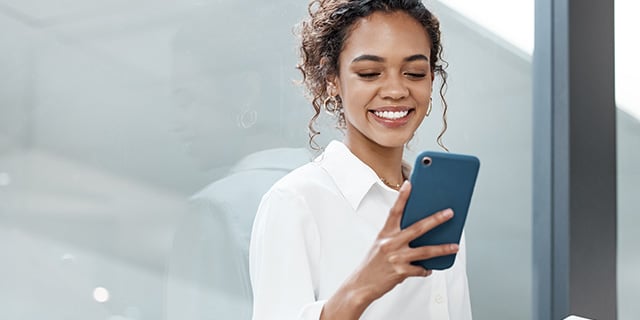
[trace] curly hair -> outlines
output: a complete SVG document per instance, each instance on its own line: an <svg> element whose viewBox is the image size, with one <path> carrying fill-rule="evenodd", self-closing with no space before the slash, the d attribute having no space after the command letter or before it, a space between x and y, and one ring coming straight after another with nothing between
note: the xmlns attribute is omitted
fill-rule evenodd
<svg viewBox="0 0 640 320"><path fill-rule="evenodd" d="M308 124L310 145L314 147L314 139L320 132L315 129L314 124L319 116L325 101L331 98L327 90L327 79L338 74L339 66L339 56L347 39L355 24L360 18L367 17L376 12L386 12L390 13L400 11L405 12L419 22L424 28L429 36L431 44L430 66L433 73L440 76L442 80L439 92L443 105L443 127L437 138L437 142L443 149L447 150L442 141L443 136L447 128L447 121L446 117L448 105L444 97L447 84L446 62L442 58L442 50L440 26L439 21L423 4L420 0L312 0L308 7L309 17L301 22L299 33L301 38L300 53L300 61L297 67L302 73L302 82L305 86L315 112ZM338 121L339 128L345 124L344 114L340 113ZM339 105L340 101L339 97L333 102Z"/></svg>

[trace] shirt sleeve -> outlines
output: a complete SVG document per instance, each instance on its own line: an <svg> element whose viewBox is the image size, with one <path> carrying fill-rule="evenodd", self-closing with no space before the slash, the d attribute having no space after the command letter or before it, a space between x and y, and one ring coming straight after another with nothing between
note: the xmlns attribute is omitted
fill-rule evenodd
<svg viewBox="0 0 640 320"><path fill-rule="evenodd" d="M254 299L253 320L311 320L319 319L325 301L316 301L314 269L319 258L319 233L311 211L302 197L292 191L280 189L272 189L263 198L258 210L253 228L250 247L250 273Z"/></svg>

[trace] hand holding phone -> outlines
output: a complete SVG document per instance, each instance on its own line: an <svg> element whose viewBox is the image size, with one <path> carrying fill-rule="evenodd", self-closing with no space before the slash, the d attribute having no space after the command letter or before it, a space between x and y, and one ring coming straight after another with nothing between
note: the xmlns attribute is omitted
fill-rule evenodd
<svg viewBox="0 0 640 320"><path fill-rule="evenodd" d="M412 189L404 209L400 227L403 229L428 216L444 209L451 208L454 212L453 218L410 242L410 247L454 243L459 244L474 188L479 168L479 161L475 156L427 151L420 154L416 159L411 178ZM456 254L412 262L413 264L422 266L426 269L441 270L451 267L455 260Z"/></svg>

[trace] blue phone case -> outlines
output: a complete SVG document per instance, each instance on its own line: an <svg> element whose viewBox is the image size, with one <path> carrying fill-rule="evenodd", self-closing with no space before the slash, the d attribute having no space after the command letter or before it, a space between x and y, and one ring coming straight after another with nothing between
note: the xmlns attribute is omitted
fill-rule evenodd
<svg viewBox="0 0 640 320"><path fill-rule="evenodd" d="M405 228L422 219L443 209L452 208L454 212L454 218L440 225L412 241L409 246L414 247L452 243L459 244L473 192L480 164L478 158L467 155L427 151L422 153L417 157L411 177L412 190L405 207L401 221L401 228ZM413 264L422 266L427 269L440 270L446 269L452 266L455 260L456 254L413 262Z"/></svg>

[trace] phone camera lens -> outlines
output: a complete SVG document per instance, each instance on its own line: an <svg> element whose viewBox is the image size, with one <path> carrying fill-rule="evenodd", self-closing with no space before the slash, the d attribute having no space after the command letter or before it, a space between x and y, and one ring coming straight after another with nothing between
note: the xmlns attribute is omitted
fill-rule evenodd
<svg viewBox="0 0 640 320"><path fill-rule="evenodd" d="M430 166L432 162L432 159L429 157L424 157L422 160L423 165L428 166Z"/></svg>

